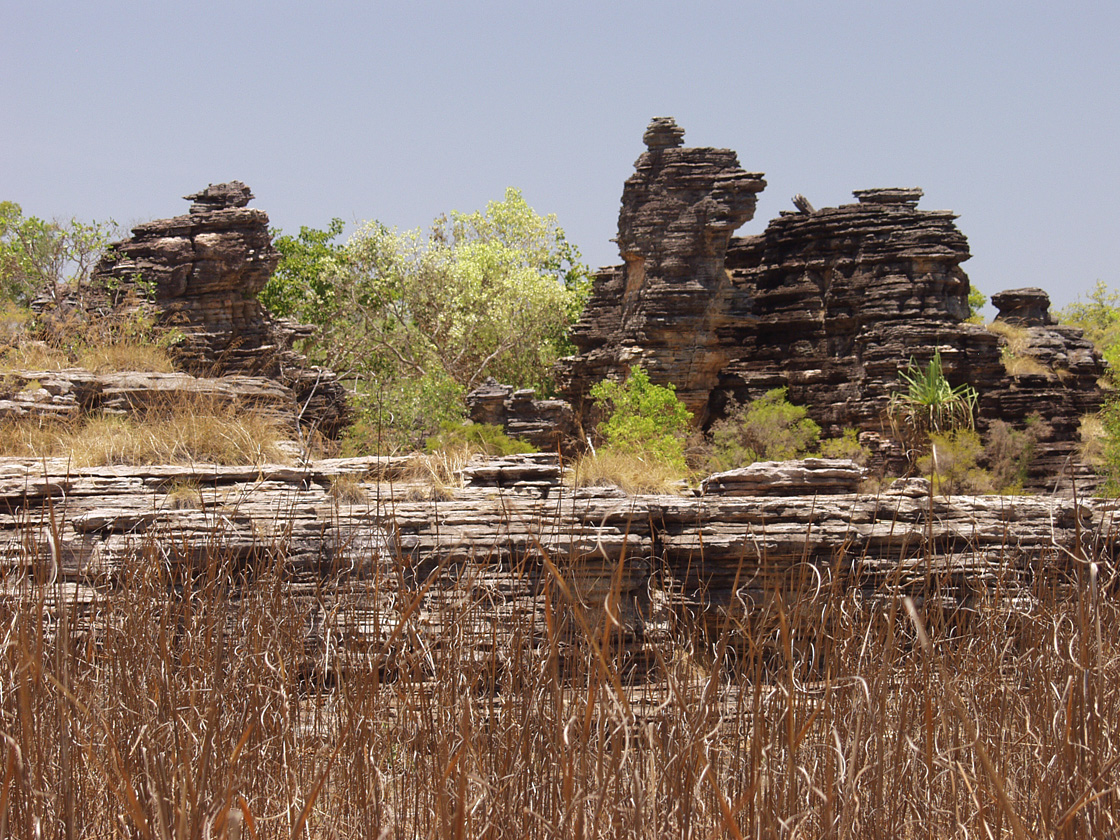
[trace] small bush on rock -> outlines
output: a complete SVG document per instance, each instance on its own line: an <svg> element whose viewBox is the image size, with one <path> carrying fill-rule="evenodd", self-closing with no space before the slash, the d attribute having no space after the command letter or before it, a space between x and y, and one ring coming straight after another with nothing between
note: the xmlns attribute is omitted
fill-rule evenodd
<svg viewBox="0 0 1120 840"><path fill-rule="evenodd" d="M991 476L977 464L984 451L979 435L973 430L960 429L949 432L938 432L930 435L930 452L919 459L918 468L933 484L934 491L941 495L990 493L994 490Z"/></svg>
<svg viewBox="0 0 1120 840"><path fill-rule="evenodd" d="M598 407L608 413L607 419L600 423L597 430L604 440L606 447L616 453L635 456L641 459L658 462L684 475L687 471L684 454L684 444L692 414L677 397L673 385L659 386L650 382L647 371L635 365L624 383L605 380L594 386L590 393Z"/></svg>
<svg viewBox="0 0 1120 840"><path fill-rule="evenodd" d="M535 448L527 442L511 437L497 425L448 421L441 424L440 432L428 438L425 444L425 451L429 453L452 451L461 451L471 454L483 454L489 456L501 456L536 452Z"/></svg>
<svg viewBox="0 0 1120 840"><path fill-rule="evenodd" d="M997 420L990 423L985 451L992 480L997 491L1003 493L1019 493L1026 481L1037 443L1045 430L1039 415L1030 415L1025 429L1017 429L1003 421Z"/></svg>
<svg viewBox="0 0 1120 840"><path fill-rule="evenodd" d="M785 460L801 457L817 448L821 428L807 416L807 408L788 403L785 388L777 388L744 406L736 407L726 419L717 421L710 430L710 448L706 463L707 468L713 472L729 470L763 460Z"/></svg>
<svg viewBox="0 0 1120 840"><path fill-rule="evenodd" d="M866 466L872 456L870 450L860 443L857 430L853 428L847 428L843 432L841 437L822 441L820 445L820 455L825 458L848 459L861 466Z"/></svg>

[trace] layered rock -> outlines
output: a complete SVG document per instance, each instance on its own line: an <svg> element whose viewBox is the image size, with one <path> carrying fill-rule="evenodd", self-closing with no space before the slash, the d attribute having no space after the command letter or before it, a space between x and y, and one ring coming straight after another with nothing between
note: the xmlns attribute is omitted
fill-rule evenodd
<svg viewBox="0 0 1120 840"><path fill-rule="evenodd" d="M184 337L176 351L187 370L206 375L242 374L275 377L291 389L300 403L303 421L332 436L346 423L348 412L344 389L329 371L309 367L304 359L290 348L297 331L292 325L269 316L257 299L281 257L272 244L266 212L246 206L253 196L247 185L235 180L186 196L192 203L188 214L135 226L132 238L114 245L94 273L93 283L107 288L137 288L155 307L162 322L177 329Z"/></svg>
<svg viewBox="0 0 1120 840"><path fill-rule="evenodd" d="M469 393L466 398L470 419L474 422L502 427L509 435L526 441L543 452L569 451L577 432L576 419L571 407L566 401L556 399L537 400L533 389L517 389L488 378L483 385Z"/></svg>
<svg viewBox="0 0 1120 840"><path fill-rule="evenodd" d="M723 262L732 233L754 214L758 194L766 185L760 175L743 171L733 150L682 147L683 132L670 117L653 119L644 136L647 149L636 162L636 170L624 186L617 241L626 266L605 271L596 280L585 315L570 335L582 354L574 365L561 362L560 377L565 395L580 403L593 383L606 377L623 378L634 363L647 368L655 382L675 382L680 397L697 416L702 415L719 370L728 362L727 350L717 333L723 323L730 284Z"/></svg>
<svg viewBox="0 0 1120 840"><path fill-rule="evenodd" d="M796 212L782 212L761 235L728 239L731 230L750 216L762 177L741 172L730 151L679 148L679 128L655 119L646 138L653 141L624 190L618 240L625 265L600 271L583 317L571 334L580 354L558 364L561 390L588 427L594 424L585 398L592 384L605 377L622 377L631 364L643 364L656 384L673 384L703 426L725 415L733 404L748 402L779 386L833 437L852 427L891 454L886 408L910 360L922 366L937 352L951 384L971 384L980 394L978 425L982 431L995 419L1032 432L1038 441L1029 483L1039 488L1059 474L1089 478L1092 470L1075 466L1080 417L1100 406L1103 395L1096 383L1104 363L1077 330L1053 325L1044 292L1024 288L992 299L1007 308L1003 318L1027 331L1021 351L1038 360L1033 372L1008 368L1009 337L967 321L969 281L961 265L971 254L951 212L920 209L920 188L860 189L855 203L817 210L803 195L795 198ZM719 173L703 165L720 163Z"/></svg>
<svg viewBox="0 0 1120 840"><path fill-rule="evenodd" d="M595 613L609 594L628 649L636 656L663 641L661 610L698 609L708 613L759 608L809 574L826 594L858 586L868 598L935 597L966 605L978 597L1015 599L1019 609L1029 609L1031 588L1044 576L1072 579L1080 558L1114 556L1117 537L1109 506L1042 497L932 497L925 482L902 482L897 493L865 496L845 491L860 471L845 462L789 463L757 468L749 495L726 480L709 482L705 496L633 496L565 486L556 455L476 461L467 468L465 485L451 494L423 492L405 458L365 458L314 462L298 467L153 466L74 469L64 461L0 460L0 560L6 581L56 578L72 588L69 603L85 603L155 557L172 581L196 573L250 575L258 568L280 569L288 594L312 611L326 609L353 616L339 644L391 629L362 619L379 598L406 604L417 596L438 620L440 599L467 583L489 601L496 642L503 638L502 618L513 610L545 620L544 587L558 575Z"/></svg>
<svg viewBox="0 0 1120 840"><path fill-rule="evenodd" d="M76 420L85 415L96 413L122 416L144 413L148 410L188 405L203 409L227 407L252 411L275 419L295 436L298 413L301 407L291 389L270 378L235 375L220 377L197 377L186 373L134 372L97 373L80 369L38 371L10 371L3 376L9 387L0 386L0 420L22 418L38 420Z"/></svg>
<svg viewBox="0 0 1120 840"><path fill-rule="evenodd" d="M1082 462L1079 455L1080 427L1082 418L1099 410L1105 397L1099 383L1106 373L1106 365L1100 354L1079 328L1057 324L1049 311L1049 296L1038 288L1007 290L991 297L999 313L990 328L999 335L1006 375L982 404L987 416L1009 422L1020 428L1028 428L1035 440L1034 453L1027 484L1042 489L1065 488L1070 477L1076 477L1085 489L1094 486L1096 477L1088 464Z"/></svg>

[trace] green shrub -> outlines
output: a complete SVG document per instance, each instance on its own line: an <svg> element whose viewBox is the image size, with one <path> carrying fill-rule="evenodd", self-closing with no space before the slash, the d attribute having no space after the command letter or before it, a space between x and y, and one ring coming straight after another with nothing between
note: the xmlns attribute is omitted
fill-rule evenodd
<svg viewBox="0 0 1120 840"><path fill-rule="evenodd" d="M1099 453L1096 459L1097 469L1105 480L1101 488L1103 494L1111 497L1120 496L1120 400L1113 399L1104 405L1098 415L1101 432L1100 439L1097 443Z"/></svg>
<svg viewBox="0 0 1120 840"><path fill-rule="evenodd" d="M900 371L899 378L902 389L892 395L887 410L893 432L908 450L908 457L913 458L916 453L925 451L931 435L947 433L959 429L972 429L979 393L970 385L951 386L944 374L939 351L936 351L925 368L920 368L912 357L906 371Z"/></svg>
<svg viewBox="0 0 1120 840"><path fill-rule="evenodd" d="M425 451L432 455L437 452L460 451L491 456L501 456L536 452L535 448L527 442L508 436L502 428L495 425L466 422L445 421L437 434L429 437L425 443Z"/></svg>
<svg viewBox="0 0 1120 840"><path fill-rule="evenodd" d="M823 440L820 445L820 455L826 458L849 459L862 466L866 465L870 459L871 455L870 451L858 441L858 429L848 428L843 430L842 437Z"/></svg>
<svg viewBox="0 0 1120 840"><path fill-rule="evenodd" d="M785 388L777 388L743 406L736 407L726 419L715 422L709 432L710 446L706 464L709 470L716 472L737 468L761 460L785 460L801 457L817 448L821 428L807 416L807 408L788 403Z"/></svg>
<svg viewBox="0 0 1120 840"><path fill-rule="evenodd" d="M590 394L599 408L607 413L607 419L600 423L597 430L604 440L607 448L617 453L631 455L657 462L683 474L688 471L684 455L684 443L692 415L677 396L673 385L659 386L651 383L646 371L639 366L633 366L625 383L605 380L592 387Z"/></svg>
<svg viewBox="0 0 1120 840"><path fill-rule="evenodd" d="M1084 301L1080 296L1076 302L1056 312L1060 323L1078 327L1083 330L1086 338L1092 341L1112 368L1113 376L1120 365L1120 293L1111 289L1102 281L1098 280L1092 291Z"/></svg>
<svg viewBox="0 0 1120 840"><path fill-rule="evenodd" d="M918 468L933 484L934 491L941 495L990 493L994 490L991 476L977 464L984 451L979 435L971 429L959 429L948 432L934 432L929 439L929 453L918 459Z"/></svg>
<svg viewBox="0 0 1120 840"><path fill-rule="evenodd" d="M988 301L988 298L979 289L972 285L970 285L967 301L969 312L969 316L966 320L970 323L979 324L983 324L983 316L981 311Z"/></svg>

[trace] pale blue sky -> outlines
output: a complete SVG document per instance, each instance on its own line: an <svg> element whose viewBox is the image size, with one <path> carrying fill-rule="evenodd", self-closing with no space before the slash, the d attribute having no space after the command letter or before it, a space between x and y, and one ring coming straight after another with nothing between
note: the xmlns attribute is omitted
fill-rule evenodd
<svg viewBox="0 0 1120 840"><path fill-rule="evenodd" d="M339 3L255 2L4 2L0 25L0 200L17 200L28 214L134 222L186 212L180 195L236 177L248 183L275 225L294 232L300 225L324 227L332 216L415 228L444 211L477 209L516 185L538 212L553 212L592 265L618 262L613 243L622 184L642 150L641 133L652 115L673 115L686 131L685 144L733 147L745 169L763 172L769 184L745 232L758 232L800 191L818 207L851 201L850 190L881 186L922 186L925 208L955 210L975 256L964 266L982 292L1038 284L1063 306L1100 279L1120 288L1120 2L690 2L486 2Z"/></svg>

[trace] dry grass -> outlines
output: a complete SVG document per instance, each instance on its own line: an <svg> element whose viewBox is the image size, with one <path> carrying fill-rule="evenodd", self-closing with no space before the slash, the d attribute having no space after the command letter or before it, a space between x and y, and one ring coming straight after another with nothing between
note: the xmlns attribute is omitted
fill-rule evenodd
<svg viewBox="0 0 1120 840"><path fill-rule="evenodd" d="M573 462L571 474L572 481L575 487L603 486L615 486L630 494L648 493L653 494L669 494L679 492L688 476L658 461L644 459L636 455L620 453L607 448L601 448L594 453L582 456Z"/></svg>
<svg viewBox="0 0 1120 840"><path fill-rule="evenodd" d="M129 371L158 372L171 372L176 368L166 349L152 344L125 342L95 346L82 346L70 352L54 348L43 342L32 342L28 341L9 349L0 356L0 370L61 370L71 368L82 368L98 373Z"/></svg>
<svg viewBox="0 0 1120 840"><path fill-rule="evenodd" d="M247 578L218 556L195 578L168 564L174 546L154 546L116 587L84 602L66 584L9 575L0 615L0 834L18 837L235 837L348 837L685 838L1114 837L1120 827L1120 614L1104 559L1070 590L1038 587L1031 612L1015 612L996 599L962 615L804 580L771 594L764 607L698 625L678 614L665 630L674 648L657 659L654 682L630 682L621 669L610 594L599 612L583 608L561 570L546 564L534 607L504 612L497 632L495 591L483 582L494 568L484 559L445 578L409 579L393 561L355 588L346 579L325 579L311 601L294 599L277 567ZM347 591L360 609L364 635L356 637L338 598Z"/></svg>
<svg viewBox="0 0 1120 840"><path fill-rule="evenodd" d="M5 422L0 428L0 455L39 458L67 458L76 466L199 463L229 464L285 463L290 459L278 444L287 436L278 422L269 417L232 405L219 405L210 400L184 398L128 416L92 415L75 422L47 421L26 418Z"/></svg>
<svg viewBox="0 0 1120 840"><path fill-rule="evenodd" d="M1008 376L1041 375L1050 378L1068 373L1064 371L1055 371L1041 364L1029 353L1029 337L1026 329L1001 321L994 321L986 325L987 329L1004 339L1005 343L1001 350L1001 359Z"/></svg>
<svg viewBox="0 0 1120 840"><path fill-rule="evenodd" d="M1104 423L1099 414L1086 414L1081 417L1078 431L1079 435L1079 453L1081 458L1085 463L1098 467L1103 465L1105 461L1105 452L1108 436Z"/></svg>
<svg viewBox="0 0 1120 840"><path fill-rule="evenodd" d="M428 499L445 500L452 498L455 491L463 487L462 471L475 453L469 448L460 447L428 453L416 453L411 455L401 479L403 483L413 485L415 489L413 496L418 499Z"/></svg>

